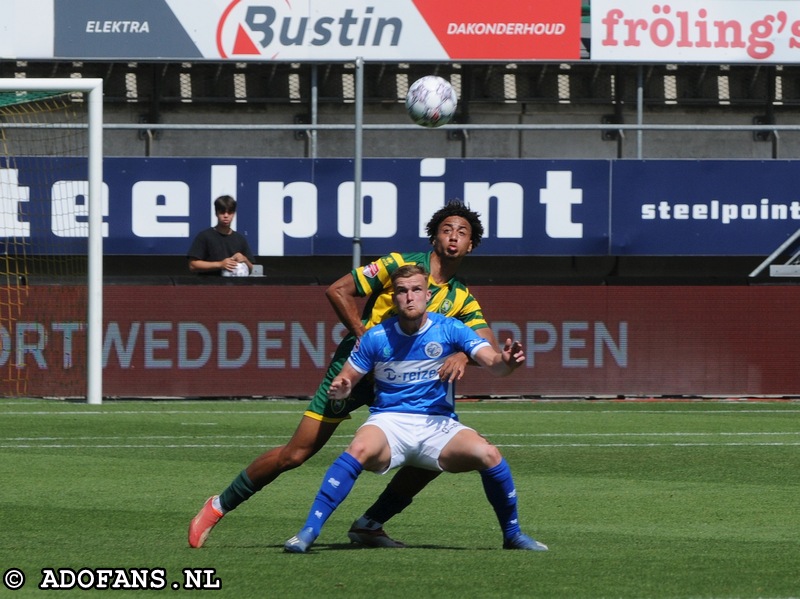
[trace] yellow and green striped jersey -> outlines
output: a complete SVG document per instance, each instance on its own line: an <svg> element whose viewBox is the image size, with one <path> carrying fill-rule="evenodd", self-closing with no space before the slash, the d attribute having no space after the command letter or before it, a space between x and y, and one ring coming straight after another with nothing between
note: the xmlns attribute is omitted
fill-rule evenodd
<svg viewBox="0 0 800 599"><path fill-rule="evenodd" d="M418 252L416 253L392 253L364 266L352 271L358 293L363 297L369 297L361 317L367 329L397 314L392 299L391 275L398 267L408 264L422 264L429 272L431 252ZM478 301L473 297L465 283L456 277L452 277L445 285L438 285L429 277L429 286L432 296L428 304L428 311L438 313L459 319L474 330L488 327Z"/></svg>

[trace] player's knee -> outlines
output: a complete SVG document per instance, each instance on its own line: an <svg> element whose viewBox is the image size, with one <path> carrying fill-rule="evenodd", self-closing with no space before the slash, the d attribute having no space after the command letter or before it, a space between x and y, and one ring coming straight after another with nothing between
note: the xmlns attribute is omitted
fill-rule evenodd
<svg viewBox="0 0 800 599"><path fill-rule="evenodd" d="M483 468L491 468L499 464L502 459L502 455L498 448L490 444L486 444L480 448L479 458L482 462Z"/></svg>
<svg viewBox="0 0 800 599"><path fill-rule="evenodd" d="M388 446L378 443L373 439L354 439L345 451L361 464L365 471L380 472L384 471L389 467L391 460L391 453Z"/></svg>
<svg viewBox="0 0 800 599"><path fill-rule="evenodd" d="M362 464L365 464L374 453L373 447L369 444L364 442L360 439L354 438L346 450L350 455Z"/></svg>
<svg viewBox="0 0 800 599"><path fill-rule="evenodd" d="M286 445L281 452L279 458L279 464L282 471L294 469L300 466L313 456L314 452L307 447L299 446Z"/></svg>

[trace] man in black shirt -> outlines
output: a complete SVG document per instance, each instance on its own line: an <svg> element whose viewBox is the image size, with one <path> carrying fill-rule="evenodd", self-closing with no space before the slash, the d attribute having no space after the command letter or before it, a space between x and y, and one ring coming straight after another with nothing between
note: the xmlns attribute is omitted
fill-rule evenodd
<svg viewBox="0 0 800 599"><path fill-rule="evenodd" d="M254 258L246 238L230 227L236 212L236 200L230 196L224 195L217 198L214 203L216 217L218 221L215 226L201 231L195 238L187 254L190 271L203 275L246 276L252 271Z"/></svg>

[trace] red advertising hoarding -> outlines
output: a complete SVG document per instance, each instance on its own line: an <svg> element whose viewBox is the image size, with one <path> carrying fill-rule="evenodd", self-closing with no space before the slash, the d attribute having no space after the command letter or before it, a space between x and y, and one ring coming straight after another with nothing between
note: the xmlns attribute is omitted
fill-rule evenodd
<svg viewBox="0 0 800 599"><path fill-rule="evenodd" d="M503 286L472 288L499 338L513 336L524 342L528 363L508 378L496 379L476 368L470 370L456 391L463 396L699 396L800 395L799 340L800 286L617 287ZM313 394L343 330L318 286L199 285L195 286L110 286L105 289L104 340L104 395L123 397L198 397L307 396ZM22 360L29 396L79 396L85 393L85 332L75 318L49 317L47 306L80 298L80 289L59 287L31 287L23 315L10 328L0 327L3 344L0 367L8 370Z"/></svg>

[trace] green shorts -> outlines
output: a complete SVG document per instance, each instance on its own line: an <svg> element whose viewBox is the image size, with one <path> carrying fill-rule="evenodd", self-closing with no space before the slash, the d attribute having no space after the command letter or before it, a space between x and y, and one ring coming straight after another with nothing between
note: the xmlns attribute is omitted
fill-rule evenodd
<svg viewBox="0 0 800 599"><path fill-rule="evenodd" d="M350 413L354 410L365 405L370 405L374 399L373 376L369 374L360 380L354 389L350 397L340 400L329 400L328 391L333 380L340 373L350 354L355 344L355 336L347 335L338 346L321 383L303 415L325 422L338 423L350 418Z"/></svg>

